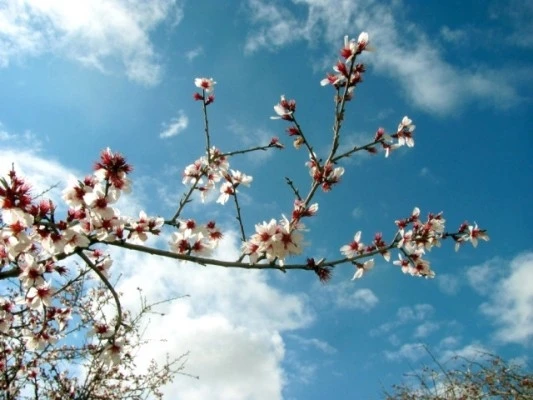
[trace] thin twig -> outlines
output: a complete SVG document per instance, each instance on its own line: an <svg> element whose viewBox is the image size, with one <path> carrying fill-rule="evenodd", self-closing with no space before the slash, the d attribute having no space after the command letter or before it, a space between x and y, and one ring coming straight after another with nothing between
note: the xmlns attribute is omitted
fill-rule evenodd
<svg viewBox="0 0 533 400"><path fill-rule="evenodd" d="M270 148L271 148L275 147L269 144L270 145L260 146L242 150L237 150L225 153L223 153L218 157L226 157L241 154L245 154L250 152L257 151L262 150L260 151L265 151Z"/></svg>
<svg viewBox="0 0 533 400"><path fill-rule="evenodd" d="M317 167L321 172L322 168L319 161L314 153L313 149L309 142L305 136L303 131L301 127L294 116L293 114L292 116L292 121L296 126L299 132L300 137L303 139L303 142L306 147L307 148L311 158Z"/></svg>
<svg viewBox="0 0 533 400"><path fill-rule="evenodd" d="M117 320L115 324L115 328L113 336L113 340L119 329L122 324L122 309L119 297L117 293L112 285L107 278L83 252L81 249L76 252L83 260L98 276L111 293L115 301L117 309Z"/></svg>
<svg viewBox="0 0 533 400"><path fill-rule="evenodd" d="M244 230L241 212L238 200L236 188L234 188L234 191L233 196L236 208L237 214L236 219L238 220L241 233L241 238L244 243L246 240L246 236Z"/></svg>
<svg viewBox="0 0 533 400"><path fill-rule="evenodd" d="M205 97L206 93L205 89L203 89L203 99L202 104L204 119L204 127L206 142L206 150L207 162L209 166L211 164L210 145L210 138L209 125L207 113L207 106Z"/></svg>
<svg viewBox="0 0 533 400"><path fill-rule="evenodd" d="M333 130L333 140L331 149L328 157L326 163L332 162L333 158L335 155L339 145L340 131L342 126L342 122L344 118L344 112L346 103L348 96L348 92L350 81L351 76L354 69L355 64L356 56L354 56L351 61L349 69L348 69L346 85L340 103L336 102L335 112L335 116Z"/></svg>
<svg viewBox="0 0 533 400"><path fill-rule="evenodd" d="M298 190L295 186L293 182L290 178L286 177L285 178L285 179L287 183L290 187L294 193L298 200L302 201L302 198Z"/></svg>
<svg viewBox="0 0 533 400"><path fill-rule="evenodd" d="M201 177L205 175L205 172L201 172L203 173L196 179L194 183L190 188L188 192L184 194L182 200L181 198L179 206L173 217L169 220L165 221L165 224L175 226L176 222L180 215L183 210L184 206L191 201L190 198L193 192L196 188L201 178Z"/></svg>
<svg viewBox="0 0 533 400"><path fill-rule="evenodd" d="M363 146L355 146L350 150L337 156L333 157L331 161L334 163L343 158L351 156L354 153L358 151L365 150L371 148L377 144L381 143L383 142L383 138L378 139L380 140L376 140Z"/></svg>

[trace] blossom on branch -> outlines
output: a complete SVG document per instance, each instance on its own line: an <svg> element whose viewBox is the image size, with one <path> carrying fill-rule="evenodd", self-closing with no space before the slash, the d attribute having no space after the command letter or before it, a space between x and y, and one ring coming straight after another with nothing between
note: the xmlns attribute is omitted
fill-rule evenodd
<svg viewBox="0 0 533 400"><path fill-rule="evenodd" d="M435 275L426 256L445 239L453 239L457 248L469 241L475 248L480 240L489 240L487 233L476 224L463 223L457 232L447 232L442 212L422 218L418 207L396 222L389 242L378 232L370 244L363 244L358 230L350 242L340 247L341 256L331 260L299 257L305 250L303 219L317 216L319 189L328 193L347 172L341 162L361 149L375 154L381 146L387 156L401 146L413 147L415 126L410 118L404 116L393 135L379 128L368 144L342 152L341 128L356 87L362 81L366 68L355 60L357 56L368 49L369 35L362 31L357 40L345 38L342 56L321 84L333 86L336 94L333 133L330 151L324 161L313 152L312 139L295 119L296 102L281 96L272 119L281 119L292 122L286 132L294 138L294 146L309 154L306 193L287 176L292 195L286 215L251 225L243 220L238 192L240 186L251 186L253 177L230 167L229 159L240 154L283 147L278 138L272 138L268 144L224 153L212 144L206 106L213 102L215 81L211 78L196 78L194 84L202 91L193 95L200 101L205 120L205 153L184 168L182 182L187 186L171 218L153 217L141 210L137 216L123 215L117 205L121 196L131 190L130 174L134 169L122 155L108 148L102 151L91 175L79 180L71 180L62 192L63 206L31 193L31 186L12 169L0 181L0 280L8 284L0 296L0 349L8 355L0 363L0 389L12 385L15 398L28 384L40 389L40 397L73 398L86 389L82 385L94 385L100 398L110 398L112 391L124 387L124 397L135 390L129 387L141 381L155 392L161 383L153 384L152 375L166 383L170 378L169 362L159 369L153 369L142 379L133 373L132 351L141 345L140 319L121 307L120 295L114 288L113 261L107 249L111 246L158 255L179 261L228 267L313 271L323 284L331 278L333 268L343 265L356 266L352 280L360 278L376 265L373 257L380 256L389 262L393 251L399 255L393 263L405 273L414 276L431 278ZM214 221L203 223L186 216L184 211L198 190L203 203L211 191L220 191L217 203L225 204L233 196L234 209L241 240L241 255L230 261L215 259L213 253L224 234ZM88 373L82 384L58 367L79 361ZM166 233L168 245L165 250L150 243L149 238ZM80 341L65 340L55 345L65 334L80 333ZM144 314L152 311L149 306L141 299ZM256 228L247 237L246 228Z"/></svg>
<svg viewBox="0 0 533 400"><path fill-rule="evenodd" d="M296 109L296 104L295 100L286 100L284 95L281 95L280 102L273 107L277 115L269 118L274 119L285 119L283 120L293 121L294 119L293 115Z"/></svg>
<svg viewBox="0 0 533 400"><path fill-rule="evenodd" d="M214 85L217 83L212 79L214 78L196 78L194 81L195 86L203 90L208 93L211 93L214 89Z"/></svg>

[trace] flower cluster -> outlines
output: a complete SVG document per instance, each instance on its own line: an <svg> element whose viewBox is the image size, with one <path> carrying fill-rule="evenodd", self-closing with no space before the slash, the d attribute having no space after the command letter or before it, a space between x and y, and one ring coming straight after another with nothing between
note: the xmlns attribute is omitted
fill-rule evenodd
<svg viewBox="0 0 533 400"><path fill-rule="evenodd" d="M239 171L229 169L229 165L228 158L216 148L212 147L209 152L209 156L203 156L185 168L182 182L185 184L192 184L192 190L199 190L202 202L205 202L212 190L216 189L216 183L225 180L220 189L220 195L216 203L225 204L231 195L234 195L238 186L242 184L248 187L254 178ZM270 147L278 147L275 143Z"/></svg>
<svg viewBox="0 0 533 400"><path fill-rule="evenodd" d="M206 106L214 102L215 98L213 93L216 82L211 78L196 78L194 82L196 87L202 90L202 93L194 92L193 98L198 101L201 100L204 104Z"/></svg>
<svg viewBox="0 0 533 400"><path fill-rule="evenodd" d="M342 254L356 265L357 269L353 279L359 278L374 265L373 259L363 263L357 263L356 259L374 254L381 254L386 261L390 262L390 250L394 248L399 249L398 260L392 263L401 268L402 272L415 276L422 276L428 278L433 278L435 274L427 260L422 257L434 247L440 247L441 240L451 236L456 243L456 251L462 243L470 241L475 248L478 239L489 240L486 231L479 229L476 224L472 226L467 223L463 223L457 233L445 233L445 220L441 213L435 214L430 213L425 221L420 219L420 209L416 206L409 217L395 221L398 230L393 241L389 244L385 243L381 233L376 234L371 245L365 246L361 241L361 231L356 233L352 242L339 248Z"/></svg>
<svg viewBox="0 0 533 400"><path fill-rule="evenodd" d="M328 73L326 77L320 81L321 86L332 85L337 91L342 87L346 87L346 92L342 95L336 95L335 100L339 104L344 98L347 102L352 99L354 90L357 84L362 82L362 76L366 69L365 64L355 64L356 57L368 48L368 34L362 31L357 40L348 38L346 35L344 39L344 45L340 52L345 61L339 61L333 66L334 74Z"/></svg>
<svg viewBox="0 0 533 400"><path fill-rule="evenodd" d="M230 173L225 173L224 176L226 182L221 185L219 198L218 198L216 203L225 204L229 198L229 196L233 196L237 191L237 187L242 184L242 185L249 186L253 179L252 177L245 174L239 171L234 170L230 170Z"/></svg>
<svg viewBox="0 0 533 400"><path fill-rule="evenodd" d="M179 221L178 232L174 232L171 237L170 244L170 250L178 254L194 255L207 257L211 255L223 235L217 227L214 221L211 221L204 225L197 224L195 220L191 219Z"/></svg>
<svg viewBox="0 0 533 400"><path fill-rule="evenodd" d="M324 192L328 192L331 190L332 186L340 182L341 177L345 171L343 167L334 167L331 162L326 163L323 167L318 164L316 156L310 156L310 160L305 164L309 169L309 173L312 178L316 183L320 184Z"/></svg>
<svg viewBox="0 0 533 400"><path fill-rule="evenodd" d="M65 218L59 219L56 205L50 200L37 200L31 196L30 186L12 170L5 178L0 179L0 271L18 277L23 294L14 301L0 297L0 330L5 333L18 331L16 326L24 326L22 337L28 351L39 351L57 342L67 325L73 308L65 306L60 294L71 286L53 287L52 281L58 282L69 271L58 262L76 253L87 261L91 269L101 278L106 279L113 260L99 249L88 249L94 243L103 242L126 241L141 243L148 239L148 234L159 235L164 219L149 217L142 210L137 218L122 216L114 206L124 192L130 191L131 185L128 175L133 170L123 156L106 148L95 165L93 175L81 181L71 181L61 196L68 207ZM17 322L16 316L25 312L29 313L26 323Z"/></svg>
<svg viewBox="0 0 533 400"><path fill-rule="evenodd" d="M361 80L366 66L355 62L358 55L368 49L368 33L362 32L357 40L345 38L340 60L321 83L336 88L335 118L331 148L324 161L316 156L295 116L296 102L282 97L274 107L276 115L270 118L289 121L288 134L294 138L294 147L306 150L309 156L308 167L311 184L307 194L301 192L291 179L285 178L294 194L290 218L273 219L256 224L254 233L247 237L237 194L240 186L249 186L253 180L251 176L230 168L229 156L284 147L275 136L267 145L225 153L211 145L206 106L213 103L215 81L211 78L198 78L193 82L199 90L193 98L201 102L205 118L206 153L184 169L182 182L188 186L172 218L151 217L141 210L136 218L123 215L116 207L123 194L131 190L130 174L133 169L123 156L108 149L103 151L94 166L94 173L81 180L72 180L61 194L67 209L63 218L58 214L62 209L52 201L33 197L28 183L13 170L0 180L0 280L9 283L0 294L0 353L8 355L0 362L0 390L6 390L14 398L18 396L26 383L48 385L50 398L83 398L78 380L59 370L59 366L80 359L89 361L87 381L94 387L99 398L108 398L115 388L134 394L138 385L149 385L149 391L169 380L169 364L160 370L153 366L144 378L135 375L131 353L140 342L138 320L120 306L120 296L109 281L113 261L103 248L108 245L202 264L246 268L299 269L314 272L323 283L331 279L333 267L346 263L356 268L352 279L359 279L375 266L375 256L390 262L392 252L398 252L398 259L393 262L406 274L428 277L436 276L424 256L448 237L455 241L456 250L469 241L475 248L480 240L490 240L485 230L465 222L453 233L446 232L442 213L428 215L426 219L421 218L419 209L415 208L408 217L395 221L397 229L391 241L387 243L379 232L364 245L361 231L356 232L352 240L339 248L343 258L330 260L307 257L305 262L289 264L286 258L302 255L305 244L303 219L317 215L319 206L314 202L319 186L326 193L339 183L346 170L338 162L360 150L376 153L381 145L387 158L390 152L402 146L413 147L415 126L410 118L404 116L394 134L386 134L383 128L378 129L370 143L339 154L342 122L354 89ZM202 224L182 216L183 207L192 201L191 195L198 190L203 203L218 184L219 194L216 202L223 205L233 198L242 241L242 253L238 259L228 262L211 258L223 235L214 221ZM148 246L150 235L159 235L165 226L172 229L167 250ZM64 344L66 332L82 332L87 334L80 345ZM77 256L83 263L66 263L71 256ZM143 313L151 309L143 302ZM109 312L114 302L116 314ZM50 365L43 368L40 364L43 360ZM124 371L129 371L128 379L124 379ZM152 376L160 380L153 384Z"/></svg>
<svg viewBox="0 0 533 400"><path fill-rule="evenodd" d="M269 222L264 221L260 224L255 224L255 229L256 233L246 242L242 246L243 253L249 257L249 262L253 264L265 259L270 262L274 262L278 261L280 265L283 265L286 257L301 254L303 250L303 236L301 232L306 229L302 223L291 223L287 218L283 217L279 222L272 218Z"/></svg>
<svg viewBox="0 0 533 400"><path fill-rule="evenodd" d="M296 110L296 100L286 100L285 96L281 94L280 102L274 106L274 110L277 115L270 118L273 119L281 119L289 121L293 121L294 119L293 115Z"/></svg>
<svg viewBox="0 0 533 400"><path fill-rule="evenodd" d="M473 247L477 247L479 240L489 241L489 237L486 230L480 229L476 223L473 225L469 225L468 222L464 222L459 228L458 233L452 236L455 241L455 250L458 251L461 245L467 242L472 243Z"/></svg>

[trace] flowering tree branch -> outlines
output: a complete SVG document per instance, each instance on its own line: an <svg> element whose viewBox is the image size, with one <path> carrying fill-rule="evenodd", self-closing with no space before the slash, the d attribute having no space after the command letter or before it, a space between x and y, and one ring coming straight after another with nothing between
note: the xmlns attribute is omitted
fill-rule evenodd
<svg viewBox="0 0 533 400"><path fill-rule="evenodd" d="M346 171L338 162L361 150L375 154L382 148L386 158L399 147L413 148L415 126L407 116L403 117L395 132L388 134L381 127L367 144L339 153L345 112L366 69L356 58L368 49L369 35L363 32L357 40L346 37L340 54L344 61L338 61L320 85L333 87L335 104L332 141L325 161L317 156L296 117L296 101L282 96L274 108L274 118L290 123L286 130L295 147L308 153L309 191L301 193L290 177L285 179L295 197L289 215L256 223L254 233L247 237L238 193L253 183L253 177L229 167L232 157L256 151L285 148L276 136L266 145L225 152L212 145L209 126L208 109L215 101L213 78L197 78L194 82L198 90L192 97L201 103L204 120L205 154L184 168L182 183L188 186L171 218L149 216L142 210L138 216L124 216L116 207L118 200L132 189L129 176L134 169L122 155L107 149L102 152L92 175L70 183L61 196L69 210L61 219L53 201L31 195L30 185L12 169L0 181L0 282L5 282L0 295L0 353L15 348L13 355L0 360L0 388L15 398L26 384L32 386L35 397L90 398L112 398L114 391L121 394L151 393L159 396L158 388L182 368L181 357L162 366L151 365L146 375L136 374L131 354L142 344L139 319L153 309L144 302L139 317L134 317L122 307L119 294L109 280L113 262L106 249L110 246L202 265L229 268L288 271L295 270L313 271L323 283L328 281L335 267L345 264L356 268L352 279L359 279L376 264L373 257L381 257L388 262L395 251L399 258L393 262L403 273L431 279L435 274L426 258L426 253L446 239L453 241L457 250L467 242L476 247L479 240L488 240L487 232L476 225L463 222L455 232L446 231L443 213L429 214L424 219L416 206L407 217L396 220L392 240L386 242L378 232L364 245L360 230L346 244L339 244L340 256L320 259L304 255L305 219L317 217L319 206L314 200L320 188L325 193L335 190ZM233 196L242 252L236 260L226 261L212 256L223 235L223 229L214 221L200 222L182 216L196 193L205 204L218 192L216 203L224 206ZM63 371L62 362L70 363L74 360L81 362L86 372L84 381ZM78 345L56 346L74 332L85 333L85 340ZM168 241L168 248L146 245L148 238L164 233ZM65 266L74 254L82 259L85 266L77 269ZM115 305L117 315L110 317L108 305Z"/></svg>

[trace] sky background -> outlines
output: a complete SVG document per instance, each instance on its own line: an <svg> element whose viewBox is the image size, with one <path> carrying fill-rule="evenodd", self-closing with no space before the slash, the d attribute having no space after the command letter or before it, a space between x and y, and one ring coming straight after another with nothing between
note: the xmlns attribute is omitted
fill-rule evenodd
<svg viewBox="0 0 533 400"><path fill-rule="evenodd" d="M252 235L254 224L291 213L293 197L283 178L288 175L303 192L309 185L305 151L296 151L284 131L288 124L269 119L281 94L297 100L297 117L320 157L327 156L333 120L333 89L318 84L336 61L345 34L355 37L367 30L374 51L362 55L368 70L348 108L341 140L346 148L371 141L378 126L392 132L405 114L416 124L414 149L402 148L388 158L358 154L342 164L347 169L341 183L329 194L318 193L319 215L307 221L305 256L338 258L340 246L349 243L358 229L367 244L377 231L390 239L394 233L394 220L408 216L415 205L425 214L442 211L452 232L466 219L488 229L491 240L475 249L465 245L457 254L447 242L427 256L438 276L433 280L412 278L381 259L364 278L352 283L353 265L338 266L330 283L323 286L313 273L299 272L221 270L113 250L126 306L138 307L137 286L153 301L174 296L191 295L164 307L165 317L151 319L146 337L168 339L167 343L151 342L139 356L140 365L152 357L190 352L186 371L201 380L179 377L166 389L172 399L375 399L391 384L429 361L424 344L444 363L454 354L475 355L478 350L494 352L530 366L533 358L533 208L532 173L533 4L526 0L495 1L249 0L240 1L114 0L73 1L47 0L0 0L0 169L5 175L12 163L33 182L36 191L61 183L50 195L58 198L69 177L88 174L100 151L107 147L124 154L135 167L133 192L121 205L122 214L136 216L141 209L151 215L172 216L185 187L181 182L182 169L203 154L204 145L202 109L192 98L195 77L213 77L216 81L216 101L209 109L212 142L224 152L266 143L278 135L287 149L232 158L231 166L255 177L251 187L240 190L246 234ZM236 260L240 246L233 208L209 202L202 206L197 198L183 215L204 222L214 218L226 233L216 256ZM151 243L166 248L167 235Z"/></svg>

